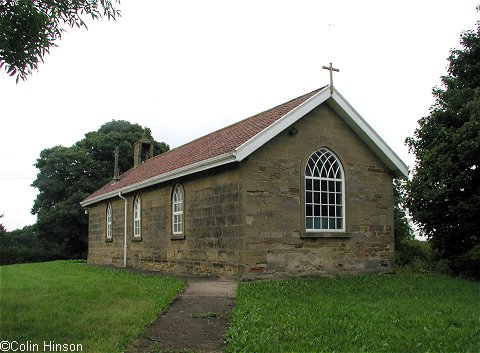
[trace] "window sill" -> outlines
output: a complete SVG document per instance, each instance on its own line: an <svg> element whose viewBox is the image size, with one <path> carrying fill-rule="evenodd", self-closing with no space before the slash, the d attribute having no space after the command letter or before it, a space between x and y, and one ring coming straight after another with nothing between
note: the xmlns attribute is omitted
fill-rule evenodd
<svg viewBox="0 0 480 353"><path fill-rule="evenodd" d="M327 232L303 232L300 234L300 238L307 238L305 239L314 238L350 238L352 234L345 232L331 232L325 231Z"/></svg>
<svg viewBox="0 0 480 353"><path fill-rule="evenodd" d="M131 240L133 242L140 242L142 241L142 237L141 236L139 237L132 237Z"/></svg>
<svg viewBox="0 0 480 353"><path fill-rule="evenodd" d="M171 234L170 237L171 240L184 240L185 238L185 234Z"/></svg>
<svg viewBox="0 0 480 353"><path fill-rule="evenodd" d="M113 238L105 238L105 242L113 242Z"/></svg>

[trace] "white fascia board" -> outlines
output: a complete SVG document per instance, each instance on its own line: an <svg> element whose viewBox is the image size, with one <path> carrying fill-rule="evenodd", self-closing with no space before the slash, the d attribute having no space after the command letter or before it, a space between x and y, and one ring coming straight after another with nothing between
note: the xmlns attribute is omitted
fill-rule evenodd
<svg viewBox="0 0 480 353"><path fill-rule="evenodd" d="M329 86L326 87L289 112L262 131L245 142L235 150L236 160L240 162L284 130L293 124L312 110L324 102L330 97Z"/></svg>
<svg viewBox="0 0 480 353"><path fill-rule="evenodd" d="M231 153L221 155L202 161L153 177L145 180L98 196L81 202L81 206L85 207L98 202L114 197L118 196L119 192L123 194L131 192L157 184L177 178L187 175L199 172L226 164L235 162L235 156Z"/></svg>
<svg viewBox="0 0 480 353"><path fill-rule="evenodd" d="M375 131L348 102L334 87L332 99L327 101L327 102L345 121L350 128L356 132L359 136L377 155L391 170L395 172L395 176L400 177L408 177L408 167ZM337 104L332 104L332 100Z"/></svg>
<svg viewBox="0 0 480 353"><path fill-rule="evenodd" d="M312 110L326 101L345 121L359 136L395 174L398 177L408 177L408 168L405 164L365 120L355 110L341 94L334 87L332 95L330 95L330 85L326 87L268 127L244 143L235 150L236 157L236 161L240 162L284 130L289 127Z"/></svg>

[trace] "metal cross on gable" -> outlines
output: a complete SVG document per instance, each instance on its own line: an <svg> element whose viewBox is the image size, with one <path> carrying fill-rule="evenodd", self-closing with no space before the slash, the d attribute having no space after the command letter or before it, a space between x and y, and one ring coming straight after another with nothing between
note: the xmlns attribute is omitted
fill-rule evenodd
<svg viewBox="0 0 480 353"><path fill-rule="evenodd" d="M338 72L340 70L332 67L332 63L330 61L329 66L323 66L322 68L330 71L330 92L332 95L333 91L333 71Z"/></svg>

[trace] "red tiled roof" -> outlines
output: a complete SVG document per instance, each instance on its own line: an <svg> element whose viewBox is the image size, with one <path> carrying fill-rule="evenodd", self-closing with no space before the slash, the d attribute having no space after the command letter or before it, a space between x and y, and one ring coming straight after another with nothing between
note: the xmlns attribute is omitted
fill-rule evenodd
<svg viewBox="0 0 480 353"><path fill-rule="evenodd" d="M171 172L184 167L230 153L233 153L236 149L313 96L321 90L319 89L301 96L278 106L243 120L199 138L181 146L147 160L142 164L125 172L116 183L112 183L105 186L88 196L83 202L100 196L147 180L166 173Z"/></svg>

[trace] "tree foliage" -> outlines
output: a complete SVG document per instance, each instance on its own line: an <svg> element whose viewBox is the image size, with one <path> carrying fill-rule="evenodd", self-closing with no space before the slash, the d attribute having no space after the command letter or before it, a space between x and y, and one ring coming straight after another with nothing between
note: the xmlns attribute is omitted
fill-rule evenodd
<svg viewBox="0 0 480 353"><path fill-rule="evenodd" d="M56 243L38 237L36 233L36 226L31 224L30 226L26 226L22 229L18 229L10 232L0 232L0 265L30 262L34 262L49 261L57 259L65 259L66 255L64 248Z"/></svg>
<svg viewBox="0 0 480 353"><path fill-rule="evenodd" d="M398 180L394 180L394 229L395 251L395 264L400 267L406 267L416 271L424 271L428 270L430 258L429 253L430 253L428 244L424 241L416 240L410 222L405 204L407 192L406 189L406 181L397 179Z"/></svg>
<svg viewBox="0 0 480 353"><path fill-rule="evenodd" d="M461 49L450 50L448 74L442 77L443 88L436 87L433 91L435 103L431 108L429 116L421 118L413 137L407 138L406 143L416 156L416 162L412 180L407 185L408 192L406 203L415 221L430 240L433 248L441 258L448 259L454 264L455 260L467 253L479 243L480 235L480 55L480 21L476 31L471 30L461 33Z"/></svg>
<svg viewBox="0 0 480 353"><path fill-rule="evenodd" d="M114 19L120 16L120 11L116 9L110 0L0 0L0 68L5 65L6 72L11 76L17 75L17 83L20 78L24 80L34 70L38 69L39 62L43 60L45 53L49 53L50 48L56 45L66 27L87 27L84 21L87 16L96 19L103 17ZM118 4L119 0L115 0Z"/></svg>
<svg viewBox="0 0 480 353"><path fill-rule="evenodd" d="M83 256L87 246L88 219L79 203L91 193L104 185L113 178L114 154L115 146L119 146L120 153L119 160L120 171L125 171L133 167L133 144L139 140L144 134L153 141L150 130L137 124L132 124L126 121L118 121L114 120L101 126L98 131L87 133L84 138L70 147L57 146L42 150L35 165L39 172L36 179L32 184L39 192L32 208L32 213L37 215L37 228L38 236L57 243L65 247L71 257L79 257ZM154 141L154 154L158 154L169 150L168 145Z"/></svg>
<svg viewBox="0 0 480 353"><path fill-rule="evenodd" d="M398 250L401 246L404 241L414 239L414 234L410 225L405 204L405 200L406 194L405 187L406 181L395 179L394 182L394 229L395 249Z"/></svg>
<svg viewBox="0 0 480 353"><path fill-rule="evenodd" d="M6 232L6 230L5 226L1 223L0 224L0 234ZM0 214L0 219L4 217L4 214Z"/></svg>

